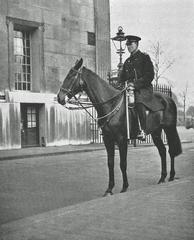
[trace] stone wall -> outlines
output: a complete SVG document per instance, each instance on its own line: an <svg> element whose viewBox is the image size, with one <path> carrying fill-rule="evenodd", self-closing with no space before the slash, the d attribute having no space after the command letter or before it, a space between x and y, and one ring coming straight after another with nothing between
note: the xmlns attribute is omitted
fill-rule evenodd
<svg viewBox="0 0 194 240"><path fill-rule="evenodd" d="M46 88L42 87L41 91L56 92L61 82L64 78L70 68L78 58L82 56L84 60L84 64L91 69L95 71L96 69L96 47L87 44L87 32L95 32L94 7L93 0L86 0L82 1L78 0L63 0L65 1L57 0L33 0L29 1L19 0L1 0L0 17L0 22L1 28L0 33L0 53L5 58L0 60L1 80L2 83L1 88L2 91L4 88L9 89L8 82L9 75L8 66L8 32L6 22L6 16L13 18L23 19L27 21L32 21L44 24L43 35L42 42L38 43L43 45L43 63L44 71L43 75L46 82Z"/></svg>

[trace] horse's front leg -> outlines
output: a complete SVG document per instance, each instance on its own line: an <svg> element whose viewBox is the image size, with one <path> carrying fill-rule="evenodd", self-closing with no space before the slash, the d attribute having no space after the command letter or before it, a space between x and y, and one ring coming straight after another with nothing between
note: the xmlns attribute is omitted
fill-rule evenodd
<svg viewBox="0 0 194 240"><path fill-rule="evenodd" d="M123 139L119 144L120 161L120 166L122 174L123 180L123 186L121 192L122 194L122 192L126 192L128 188L129 184L128 185L127 170L127 152L128 146L127 139Z"/></svg>
<svg viewBox="0 0 194 240"><path fill-rule="evenodd" d="M112 194L112 189L113 189L115 184L114 177L114 160L115 148L115 144L112 138L111 140L111 137L105 136L104 136L104 143L106 148L108 160L109 177L109 182L107 190L105 192L104 196L107 196L108 194L112 195L113 193Z"/></svg>

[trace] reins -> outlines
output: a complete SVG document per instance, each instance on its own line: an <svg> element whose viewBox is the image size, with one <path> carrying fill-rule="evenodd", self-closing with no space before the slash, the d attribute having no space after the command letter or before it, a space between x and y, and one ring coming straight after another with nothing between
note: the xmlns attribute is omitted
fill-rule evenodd
<svg viewBox="0 0 194 240"><path fill-rule="evenodd" d="M71 96L75 98L76 102L82 107L80 108L76 108L76 110L80 109L84 109L87 113L94 121L98 122L98 121L103 119L113 114L115 111L118 112L121 106L123 101L123 97L121 97L121 99L117 105L108 113L100 117L93 117L93 115L86 109L91 108L94 106L98 106L103 105L110 102L111 101L118 98L119 97L123 95L123 94L127 89L127 87L126 87L119 92L119 93L107 100L103 102L93 103L92 102L91 106L84 106L85 103L80 102L80 100L76 97L74 93L72 93L71 89L66 89L62 87L60 89L62 90ZM78 76L80 76L82 73L82 69L81 69L78 71L74 69L72 69L73 71L77 73L75 77L75 80L77 80ZM64 107L68 109L72 109L73 108L69 108L65 106ZM74 83L71 85L73 86L75 82L74 80ZM107 121L108 123L108 120Z"/></svg>
<svg viewBox="0 0 194 240"><path fill-rule="evenodd" d="M123 99L122 97L121 99L117 105L113 108L113 110L101 117L94 118L90 112L89 112L85 106L83 106L83 104L78 100L80 99L77 99L74 95L74 97L76 100L80 105L90 116L91 118L92 116L92 119L96 121L101 120L109 116L117 110L117 111L120 109Z"/></svg>
<svg viewBox="0 0 194 240"><path fill-rule="evenodd" d="M92 114L86 109L94 107L93 106L93 104L91 104L92 106L85 107L83 103L80 101L79 100L75 95L74 97L77 102L81 107L82 108L76 108L76 110L80 109L84 109L92 119L96 121L101 120L109 116L117 110L118 111L120 109L123 99L122 97L121 99L117 105L113 108L113 110L101 117L94 118ZM65 106L64 107L70 110L72 108L69 108ZM70 94L68 90L66 88L66 92ZM109 101L111 101L110 98Z"/></svg>

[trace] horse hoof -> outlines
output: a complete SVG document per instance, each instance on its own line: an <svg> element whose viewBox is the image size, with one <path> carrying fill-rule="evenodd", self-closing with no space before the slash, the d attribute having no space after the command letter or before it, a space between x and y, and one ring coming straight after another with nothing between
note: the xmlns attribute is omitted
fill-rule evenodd
<svg viewBox="0 0 194 240"><path fill-rule="evenodd" d="M169 181L179 180L179 178L177 177L169 177L168 181L171 182Z"/></svg>
<svg viewBox="0 0 194 240"><path fill-rule="evenodd" d="M174 177L170 177L168 180L169 182L174 180Z"/></svg>
<svg viewBox="0 0 194 240"><path fill-rule="evenodd" d="M103 196L103 197L112 196L113 194L113 192L111 191L106 191Z"/></svg>
<svg viewBox="0 0 194 240"><path fill-rule="evenodd" d="M158 182L158 184L165 183L165 179L161 178Z"/></svg>
<svg viewBox="0 0 194 240"><path fill-rule="evenodd" d="M129 188L124 188L119 192L122 193L127 192L127 189Z"/></svg>

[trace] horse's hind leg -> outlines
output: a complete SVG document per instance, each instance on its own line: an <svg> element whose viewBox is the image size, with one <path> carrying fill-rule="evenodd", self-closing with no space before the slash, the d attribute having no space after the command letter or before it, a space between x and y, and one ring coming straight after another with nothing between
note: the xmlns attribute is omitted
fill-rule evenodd
<svg viewBox="0 0 194 240"><path fill-rule="evenodd" d="M115 146L115 142L110 138L112 137L104 136L104 138L103 138L107 153L108 161L109 177L109 182L107 190L105 192L104 196L109 195L107 194L111 194L112 196L113 192L112 194L112 189L113 189L115 184L114 179L114 160Z"/></svg>
<svg viewBox="0 0 194 240"><path fill-rule="evenodd" d="M161 137L161 133L162 129L161 128L155 131L151 134L152 136L153 141L158 150L159 153L161 158L161 165L162 169L161 173L161 177L158 182L158 184L166 182L165 181L165 179L167 175L166 157L166 149L163 142Z"/></svg>
<svg viewBox="0 0 194 240"><path fill-rule="evenodd" d="M123 186L121 192L126 192L128 188L129 184L128 185L127 171L126 173L127 169L127 149L128 145L127 143L127 139L122 139L124 140L120 142L119 145L120 161L120 166L122 174L123 180Z"/></svg>
<svg viewBox="0 0 194 240"><path fill-rule="evenodd" d="M169 153L171 160L171 167L169 181L173 181L175 177L175 166L174 162L175 156L179 155L182 151L180 140L176 129L176 126L170 126L172 127L168 127L164 128L164 130L166 134L168 142L169 149Z"/></svg>
<svg viewBox="0 0 194 240"><path fill-rule="evenodd" d="M174 162L174 158L173 155L172 157L170 153L171 161L171 165L170 176L168 180L169 181L173 181L175 177L175 171Z"/></svg>

